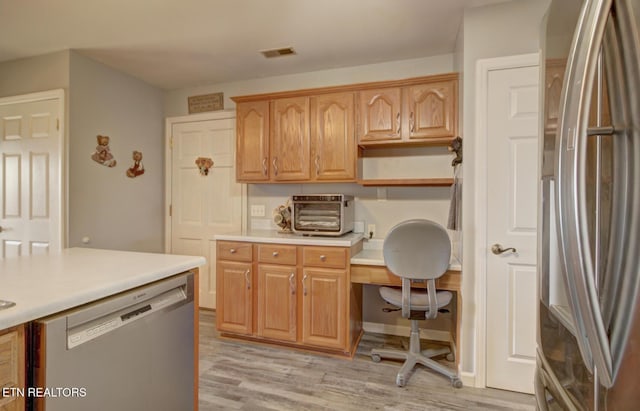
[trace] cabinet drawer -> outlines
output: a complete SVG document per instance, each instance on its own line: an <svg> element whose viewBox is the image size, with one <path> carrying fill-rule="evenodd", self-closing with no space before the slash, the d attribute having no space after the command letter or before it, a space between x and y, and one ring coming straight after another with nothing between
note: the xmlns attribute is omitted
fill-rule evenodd
<svg viewBox="0 0 640 411"><path fill-rule="evenodd" d="M258 247L258 261L261 263L268 263L279 264L296 265L296 246L288 245L271 244L267 245L261 243Z"/></svg>
<svg viewBox="0 0 640 411"><path fill-rule="evenodd" d="M303 251L303 265L307 266L333 268L346 268L347 248L331 247L305 247Z"/></svg>
<svg viewBox="0 0 640 411"><path fill-rule="evenodd" d="M217 241L217 258L224 260L241 261L252 262L252 243L239 242Z"/></svg>

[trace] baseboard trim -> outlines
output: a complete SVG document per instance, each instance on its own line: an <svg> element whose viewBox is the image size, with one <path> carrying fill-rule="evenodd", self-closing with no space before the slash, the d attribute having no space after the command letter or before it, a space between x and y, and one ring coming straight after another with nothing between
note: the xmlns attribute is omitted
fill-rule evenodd
<svg viewBox="0 0 640 411"><path fill-rule="evenodd" d="M363 322L363 327L364 331L368 332L385 334L408 337L410 334L411 327L392 324L377 323L369 322ZM420 333L421 339L431 340L432 341L453 342L451 334L446 331L427 329L420 329Z"/></svg>
<svg viewBox="0 0 640 411"><path fill-rule="evenodd" d="M459 373L464 386L469 387L482 388L486 388L483 386L477 386L476 383L476 378L475 373L463 371Z"/></svg>

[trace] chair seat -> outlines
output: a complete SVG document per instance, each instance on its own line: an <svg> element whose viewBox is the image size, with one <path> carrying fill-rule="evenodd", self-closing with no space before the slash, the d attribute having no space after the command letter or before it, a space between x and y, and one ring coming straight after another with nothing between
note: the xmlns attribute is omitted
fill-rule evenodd
<svg viewBox="0 0 640 411"><path fill-rule="evenodd" d="M379 288L379 292L382 298L389 303L398 307L402 307L402 289L384 286ZM411 310L424 311L429 311L428 295L427 291L413 290L411 292ZM437 291L436 294L438 308L441 308L449 304L452 298L452 293L448 291Z"/></svg>

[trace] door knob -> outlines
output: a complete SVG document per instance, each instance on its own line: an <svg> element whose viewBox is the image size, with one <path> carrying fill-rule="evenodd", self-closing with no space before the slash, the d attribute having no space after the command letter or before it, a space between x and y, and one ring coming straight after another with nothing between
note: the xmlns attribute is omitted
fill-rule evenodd
<svg viewBox="0 0 640 411"><path fill-rule="evenodd" d="M491 251L496 255L499 255L509 251L515 253L517 252L515 248L511 247L507 248L502 248L502 246L501 245L496 243L491 247Z"/></svg>

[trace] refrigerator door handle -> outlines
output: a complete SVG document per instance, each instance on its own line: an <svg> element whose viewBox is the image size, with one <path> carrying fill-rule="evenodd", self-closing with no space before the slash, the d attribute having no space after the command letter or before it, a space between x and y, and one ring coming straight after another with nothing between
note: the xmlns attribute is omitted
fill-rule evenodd
<svg viewBox="0 0 640 411"><path fill-rule="evenodd" d="M608 338L601 313L594 274L589 239L585 185L585 162L591 94L597 65L598 52L602 43L606 21L612 5L612 0L594 0L585 2L580 17L577 30L572 43L562 95L559 123L558 172L556 188L556 197L558 213L558 237L564 278L572 308L577 333L576 338L585 364L592 373L596 369L602 386L609 387L613 384L612 362Z"/></svg>

